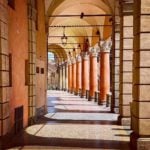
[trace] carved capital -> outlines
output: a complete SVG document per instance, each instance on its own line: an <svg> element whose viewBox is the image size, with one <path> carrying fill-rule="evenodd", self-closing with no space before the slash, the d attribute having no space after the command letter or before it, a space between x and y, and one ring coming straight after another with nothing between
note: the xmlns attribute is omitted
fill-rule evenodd
<svg viewBox="0 0 150 150"><path fill-rule="evenodd" d="M89 56L87 52L83 52L82 55L82 59L87 60L89 59Z"/></svg>
<svg viewBox="0 0 150 150"><path fill-rule="evenodd" d="M80 55L78 55L76 59L77 62L81 62L81 60L82 60Z"/></svg>
<svg viewBox="0 0 150 150"><path fill-rule="evenodd" d="M112 41L110 40L106 40L108 41L101 41L100 46L100 51L103 52L110 52L112 45Z"/></svg>

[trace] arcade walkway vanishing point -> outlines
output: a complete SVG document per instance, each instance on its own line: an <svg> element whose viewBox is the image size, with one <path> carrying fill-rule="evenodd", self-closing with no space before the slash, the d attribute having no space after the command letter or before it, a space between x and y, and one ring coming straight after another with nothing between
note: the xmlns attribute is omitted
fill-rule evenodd
<svg viewBox="0 0 150 150"><path fill-rule="evenodd" d="M77 149L126 150L130 149L133 150L150 150L150 0L0 0L0 150L17 147L15 149Z"/></svg>

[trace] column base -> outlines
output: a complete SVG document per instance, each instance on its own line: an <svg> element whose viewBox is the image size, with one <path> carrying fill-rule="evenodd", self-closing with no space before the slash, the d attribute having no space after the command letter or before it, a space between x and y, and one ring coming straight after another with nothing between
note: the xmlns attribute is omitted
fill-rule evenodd
<svg viewBox="0 0 150 150"><path fill-rule="evenodd" d="M118 124L121 125L126 126L130 126L131 124L131 118L129 117L118 116Z"/></svg>
<svg viewBox="0 0 150 150"><path fill-rule="evenodd" d="M80 93L74 92L74 95L78 96L79 94Z"/></svg>
<svg viewBox="0 0 150 150"><path fill-rule="evenodd" d="M70 90L68 90L68 93L72 93L72 91Z"/></svg>
<svg viewBox="0 0 150 150"><path fill-rule="evenodd" d="M68 90L68 92L72 94L73 92L74 91Z"/></svg>
<svg viewBox="0 0 150 150"><path fill-rule="evenodd" d="M81 93L81 98L86 98L86 95L82 95Z"/></svg>
<svg viewBox="0 0 150 150"><path fill-rule="evenodd" d="M119 108L118 107L112 108L111 106L111 113L114 113L119 114Z"/></svg>
<svg viewBox="0 0 150 150"><path fill-rule="evenodd" d="M95 97L89 96L88 101L95 101Z"/></svg>
<svg viewBox="0 0 150 150"><path fill-rule="evenodd" d="M135 133L133 131L130 135L130 143L131 149L138 150L149 150L150 146L150 137L138 137L140 136Z"/></svg>
<svg viewBox="0 0 150 150"><path fill-rule="evenodd" d="M98 101L98 105L105 105L106 107L106 101Z"/></svg>

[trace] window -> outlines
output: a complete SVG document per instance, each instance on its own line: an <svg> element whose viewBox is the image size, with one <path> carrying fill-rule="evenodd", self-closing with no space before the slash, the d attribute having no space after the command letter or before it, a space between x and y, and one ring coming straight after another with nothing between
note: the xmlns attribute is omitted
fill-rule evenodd
<svg viewBox="0 0 150 150"><path fill-rule="evenodd" d="M8 5L13 9L15 9L15 0L8 0Z"/></svg>

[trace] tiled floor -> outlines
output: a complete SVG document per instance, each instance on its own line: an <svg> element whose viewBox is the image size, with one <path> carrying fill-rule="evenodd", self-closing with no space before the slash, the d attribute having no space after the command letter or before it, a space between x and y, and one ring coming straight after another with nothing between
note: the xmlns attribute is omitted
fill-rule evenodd
<svg viewBox="0 0 150 150"><path fill-rule="evenodd" d="M18 150L23 149L48 149L55 150L59 149L68 150L66 149L73 150L89 150L93 149L102 150L129 150L129 136L130 132L129 127L125 127L117 125L117 115L109 112L109 108L104 106L99 106L94 102L90 102L85 99L81 99L79 96L75 96L66 92L61 91L48 91L48 99L47 103L48 107L48 113L44 116L39 119L37 124L29 127L25 129L23 133L21 133L14 138L10 143L10 149L14 149Z"/></svg>

